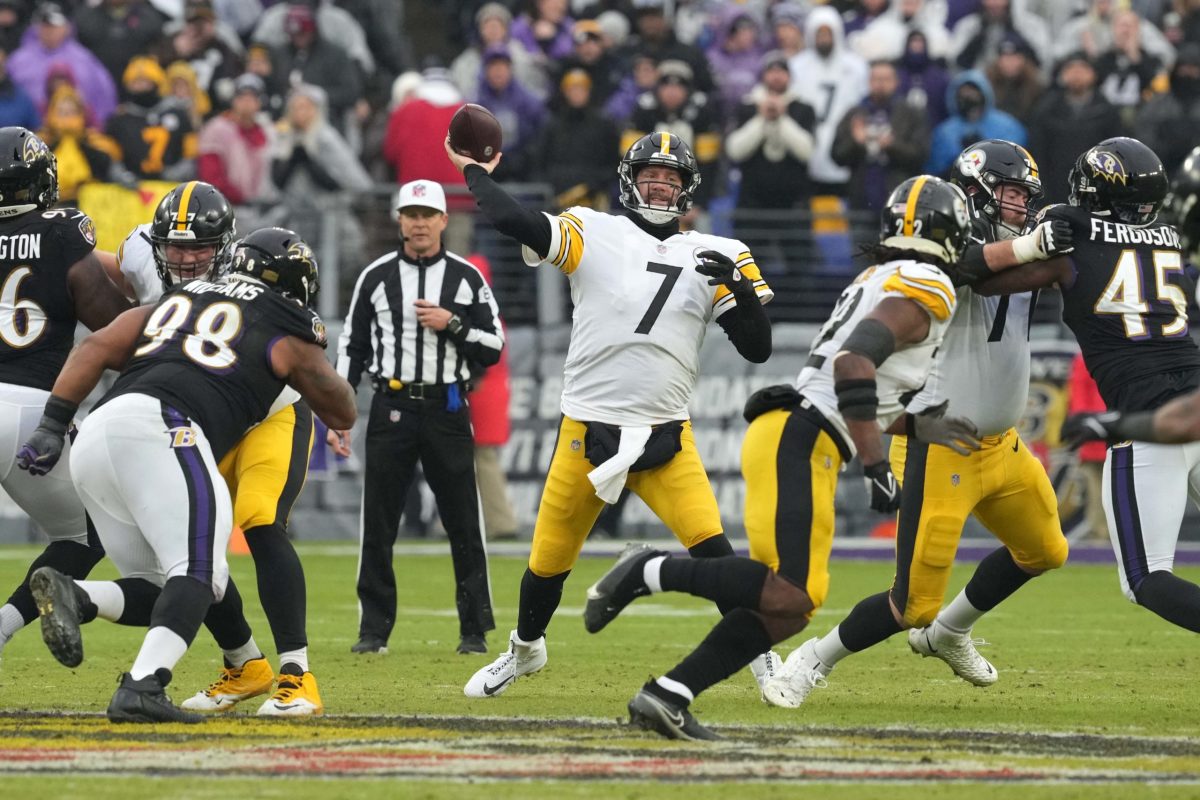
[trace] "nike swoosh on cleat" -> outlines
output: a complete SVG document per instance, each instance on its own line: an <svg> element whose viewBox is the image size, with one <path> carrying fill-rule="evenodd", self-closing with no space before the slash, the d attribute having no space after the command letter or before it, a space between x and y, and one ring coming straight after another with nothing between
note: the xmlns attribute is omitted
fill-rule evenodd
<svg viewBox="0 0 1200 800"><path fill-rule="evenodd" d="M515 678L509 677L500 683L494 686L490 686L485 683L483 687L483 691L486 696L491 696L499 691Z"/></svg>
<svg viewBox="0 0 1200 800"><path fill-rule="evenodd" d="M682 730L685 723L683 715L677 712L675 713L666 712L667 720L676 727Z"/></svg>
<svg viewBox="0 0 1200 800"><path fill-rule="evenodd" d="M594 586L588 588L586 595L588 600L597 600L601 599L602 595L598 592Z"/></svg>

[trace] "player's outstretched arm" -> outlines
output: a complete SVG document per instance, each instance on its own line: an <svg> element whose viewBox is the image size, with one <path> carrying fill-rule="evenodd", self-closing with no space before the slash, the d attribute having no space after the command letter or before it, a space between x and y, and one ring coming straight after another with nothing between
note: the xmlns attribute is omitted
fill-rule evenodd
<svg viewBox="0 0 1200 800"><path fill-rule="evenodd" d="M274 372L300 393L320 419L331 429L338 431L348 430L353 427L357 415L354 390L347 380L338 375L326 358L322 347L294 336L286 336L279 340L271 350L270 358Z"/></svg>
<svg viewBox="0 0 1200 800"><path fill-rule="evenodd" d="M1006 269L982 280L971 284L971 288L978 294L986 296L1013 294L1056 286L1069 287L1074 281L1074 269L1070 260L1065 257L1057 257L1044 261L1037 261Z"/></svg>
<svg viewBox="0 0 1200 800"><path fill-rule="evenodd" d="M1133 440L1169 444L1185 443L1200 440L1200 392L1193 392L1170 401L1154 411L1127 413L1113 411L1072 416L1062 425L1061 438L1065 444L1075 447L1089 441L1106 441L1112 443Z"/></svg>
<svg viewBox="0 0 1200 800"><path fill-rule="evenodd" d="M122 313L129 310L132 304L109 276L97 255L93 252L85 256L69 268L67 276L69 290L73 300L76 318L92 331L96 331L108 325Z"/></svg>
<svg viewBox="0 0 1200 800"><path fill-rule="evenodd" d="M465 177L468 187L484 214L498 231L528 247L543 259L548 256L551 242L550 220L543 213L526 209L490 177L503 154L498 152L491 162L483 164L450 149L448 136L444 147L448 157Z"/></svg>

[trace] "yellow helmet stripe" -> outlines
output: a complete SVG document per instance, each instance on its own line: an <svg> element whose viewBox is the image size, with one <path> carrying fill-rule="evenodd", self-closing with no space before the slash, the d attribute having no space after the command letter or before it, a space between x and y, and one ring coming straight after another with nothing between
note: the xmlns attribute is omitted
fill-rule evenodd
<svg viewBox="0 0 1200 800"><path fill-rule="evenodd" d="M187 229L187 213L193 191L198 181L190 181L184 185L176 218L176 229L181 231Z"/></svg>
<svg viewBox="0 0 1200 800"><path fill-rule="evenodd" d="M922 175L917 177L907 197L905 212L903 220L903 236L913 236L913 225L917 202L921 191L927 179L928 176Z"/></svg>
<svg viewBox="0 0 1200 800"><path fill-rule="evenodd" d="M660 133L660 153L664 155L669 154L671 133L664 131Z"/></svg>
<svg viewBox="0 0 1200 800"><path fill-rule="evenodd" d="M1039 178L1039 172L1037 164L1027 149L1017 144L1017 148L1028 161L1031 175L1032 178Z"/></svg>

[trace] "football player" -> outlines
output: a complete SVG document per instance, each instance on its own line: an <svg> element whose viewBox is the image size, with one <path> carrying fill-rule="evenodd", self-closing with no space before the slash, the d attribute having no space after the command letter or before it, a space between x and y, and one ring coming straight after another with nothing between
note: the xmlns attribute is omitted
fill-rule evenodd
<svg viewBox="0 0 1200 800"><path fill-rule="evenodd" d="M213 605L205 622L224 654L224 668L216 681L181 704L186 709L208 712L227 712L241 701L276 690L258 709L261 715L302 716L322 713L323 706L316 680L309 668L306 631L306 587L302 564L286 533L290 512L306 481L314 431L311 411L292 388L286 386L272 405L268 419L251 429L219 464L234 501L234 524L242 529L255 564L260 601L273 634L281 665L278 680L252 636L234 583L221 602ZM214 279L230 257L235 231L234 210L222 193L209 183L193 181L178 185L160 201L152 222L135 227L106 266L112 279L141 304L153 303L175 286L196 278ZM298 257L312 257L297 247Z"/></svg>
<svg viewBox="0 0 1200 800"><path fill-rule="evenodd" d="M353 392L324 357L325 331L320 319L307 307L317 286L316 265L306 245L293 232L263 228L239 242L228 277L214 281L192 280L165 295L157 305L131 310L75 348L56 381L40 424L18 455L19 466L39 475L53 469L62 452L66 425L106 368L122 369L120 377L80 427L71 457L74 484L123 578L136 577L163 588L151 607L129 608L130 599L116 582L74 582L53 568L41 567L30 579L42 618L43 639L59 661L73 667L83 660L80 623L96 618L149 617L149 630L131 670L123 675L106 715L115 722L198 721L204 717L175 707L165 693L174 666L187 650L214 599L220 602L229 577L224 551L233 525L233 503L217 465L252 425L262 421L285 384L297 389L331 428L351 428L356 414ZM140 464L136 472L111 468L118 461Z"/></svg>
<svg viewBox="0 0 1200 800"><path fill-rule="evenodd" d="M109 281L95 255L95 227L89 216L74 208L53 208L58 197L57 159L36 135L21 127L0 127L0 402L0 454L4 463L0 485L49 537L50 543L28 570L49 566L74 577L84 578L104 554L65 469L46 480L32 480L28 474L12 468L20 445L32 434L55 379L73 344L77 321L98 331L130 306ZM28 588L28 575L0 608L0 652L15 633L37 617L37 608Z"/></svg>
<svg viewBox="0 0 1200 800"><path fill-rule="evenodd" d="M880 243L873 249L877 264L863 271L845 290L815 341L790 396L778 391L770 398L752 398L743 461L747 482L747 530L756 559L733 557L716 560L677 559L643 545L630 547L588 592L584 618L589 633L601 630L636 598L660 591L685 592L733 607L693 653L665 675L647 683L628 704L632 723L674 739L712 739L720 737L698 723L687 708L697 695L803 628L826 595L838 472L857 452L869 483L872 509L891 513L900 505L900 491L883 447L882 432L905 414L905 403L921 390L958 304L947 267L958 259L968 240L970 222L965 195L956 187L936 177L923 175L907 180L893 191L882 210ZM975 445L970 421L929 414L922 418L922 433L966 450ZM766 680L762 691L767 698L779 680L777 675ZM785 526L755 518L758 514L784 517Z"/></svg>
<svg viewBox="0 0 1200 800"><path fill-rule="evenodd" d="M717 504L694 441L688 410L698 374L699 351L710 321L716 319L743 358L761 364L771 353L771 327L762 305L774 296L744 244L735 240L679 229L679 218L688 211L701 176L690 147L676 135L661 131L639 138L624 154L618 169L623 213L609 214L575 206L556 216L526 210L489 177L501 155L482 165L445 147L449 157L462 172L481 209L500 232L520 242L527 265L550 264L568 276L575 308L564 376L561 426L538 512L528 567L522 580L518 620L507 652L472 676L463 689L467 697L491 697L508 690L518 677L538 671L546 664L546 629L561 599L563 586L604 504L616 501L623 486L638 494L695 557L732 556L733 549L724 535Z"/></svg>
<svg viewBox="0 0 1200 800"><path fill-rule="evenodd" d="M1068 259L1031 263L995 274L974 286L980 293L1009 293L1058 283L1064 297L1063 319L1075 335L1087 366L1110 412L1118 412L1123 423L1104 433L1111 441L1103 472L1103 503L1118 564L1121 587L1127 598L1181 627L1200 632L1200 587L1173 574L1174 553L1188 497L1200 494L1200 444L1163 444L1141 441L1156 410L1169 419L1200 385L1200 349L1189 335L1181 240L1175 228L1158 216L1168 190L1168 180L1158 155L1137 139L1118 137L1105 140L1084 152L1071 170L1069 204L1047 208L1045 218L1065 220L1072 227L1075 250Z"/></svg>

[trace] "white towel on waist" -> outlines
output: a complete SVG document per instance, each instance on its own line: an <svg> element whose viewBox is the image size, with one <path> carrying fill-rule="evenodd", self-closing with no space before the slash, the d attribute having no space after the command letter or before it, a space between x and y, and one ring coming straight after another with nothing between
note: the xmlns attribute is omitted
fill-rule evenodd
<svg viewBox="0 0 1200 800"><path fill-rule="evenodd" d="M622 426L620 430L618 451L600 466L588 473L588 477L595 488L595 494L606 503L613 504L618 500L626 482L629 468L641 456L652 429L648 426Z"/></svg>

